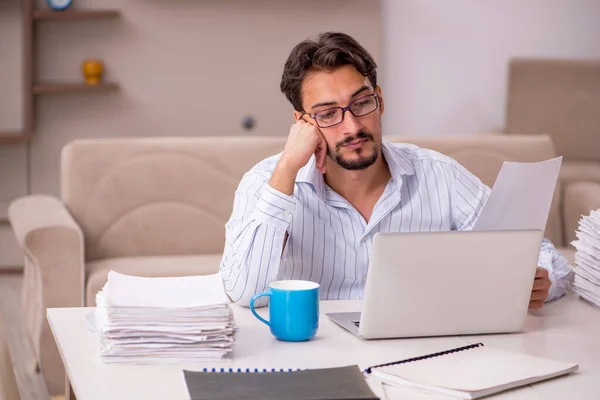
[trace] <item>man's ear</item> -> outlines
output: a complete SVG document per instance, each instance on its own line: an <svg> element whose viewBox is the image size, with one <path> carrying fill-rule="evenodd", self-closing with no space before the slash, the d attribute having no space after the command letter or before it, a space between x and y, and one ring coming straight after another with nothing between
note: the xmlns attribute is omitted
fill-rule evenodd
<svg viewBox="0 0 600 400"><path fill-rule="evenodd" d="M384 111L384 100L382 95L382 91L380 86L377 86L376 90L375 88L375 92L378 96L380 105L380 114L383 115Z"/></svg>
<svg viewBox="0 0 600 400"><path fill-rule="evenodd" d="M295 109L294 113L294 117L297 123L300 119L314 126L318 126L316 124L309 115L303 112L297 111Z"/></svg>

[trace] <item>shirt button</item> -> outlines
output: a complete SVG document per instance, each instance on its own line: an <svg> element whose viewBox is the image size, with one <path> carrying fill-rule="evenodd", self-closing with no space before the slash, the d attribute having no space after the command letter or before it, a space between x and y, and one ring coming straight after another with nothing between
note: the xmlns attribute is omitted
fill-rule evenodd
<svg viewBox="0 0 600 400"><path fill-rule="evenodd" d="M366 237L363 237L361 240L361 242L364 242L362 243L366 242Z"/></svg>
<svg viewBox="0 0 600 400"><path fill-rule="evenodd" d="M284 210L284 214L286 215L290 215L290 212L286 210Z"/></svg>

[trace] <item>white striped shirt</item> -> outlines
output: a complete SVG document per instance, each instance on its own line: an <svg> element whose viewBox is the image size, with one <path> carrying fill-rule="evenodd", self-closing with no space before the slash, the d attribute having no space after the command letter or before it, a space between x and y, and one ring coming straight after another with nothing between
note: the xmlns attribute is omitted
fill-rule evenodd
<svg viewBox="0 0 600 400"><path fill-rule="evenodd" d="M453 159L439 153L412 145L383 142L382 151L391 173L391 178L374 208L368 223L348 201L329 187L316 167L314 156L297 174L293 196L289 196L269 186L268 182L279 159L280 153L262 161L245 174L236 191L232 215L226 225L226 242L220 269L227 292L232 300L246 306L254 294L267 290L270 282L285 279L301 279L320 283L320 299L362 299L373 235L378 232L399 232L471 230L490 194L490 189L475 176ZM552 284L547 300L561 297L570 286L572 268L569 262L548 240L544 239L538 264L548 270ZM263 297L255 305L266 305ZM283 249L284 238L287 231L289 236Z"/></svg>

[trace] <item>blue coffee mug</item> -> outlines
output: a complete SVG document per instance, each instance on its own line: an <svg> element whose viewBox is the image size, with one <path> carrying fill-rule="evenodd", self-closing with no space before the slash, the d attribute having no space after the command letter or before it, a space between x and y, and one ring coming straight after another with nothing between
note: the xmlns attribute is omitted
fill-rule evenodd
<svg viewBox="0 0 600 400"><path fill-rule="evenodd" d="M319 284L314 282L297 280L273 281L269 286L269 291L256 294L250 301L250 308L253 314L261 321L270 327L271 333L277 338L284 341L305 341L314 337L318 329L319 317ZM257 299L264 296L269 296L269 322L255 312L254 304Z"/></svg>

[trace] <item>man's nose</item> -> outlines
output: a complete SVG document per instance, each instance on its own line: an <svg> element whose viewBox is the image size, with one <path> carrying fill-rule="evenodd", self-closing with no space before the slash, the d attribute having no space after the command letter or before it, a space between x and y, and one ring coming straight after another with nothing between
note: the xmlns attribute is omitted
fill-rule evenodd
<svg viewBox="0 0 600 400"><path fill-rule="evenodd" d="M357 117L355 117L349 109L344 112L343 120L341 126L341 127L346 135L355 134L359 132L363 127L363 126Z"/></svg>

